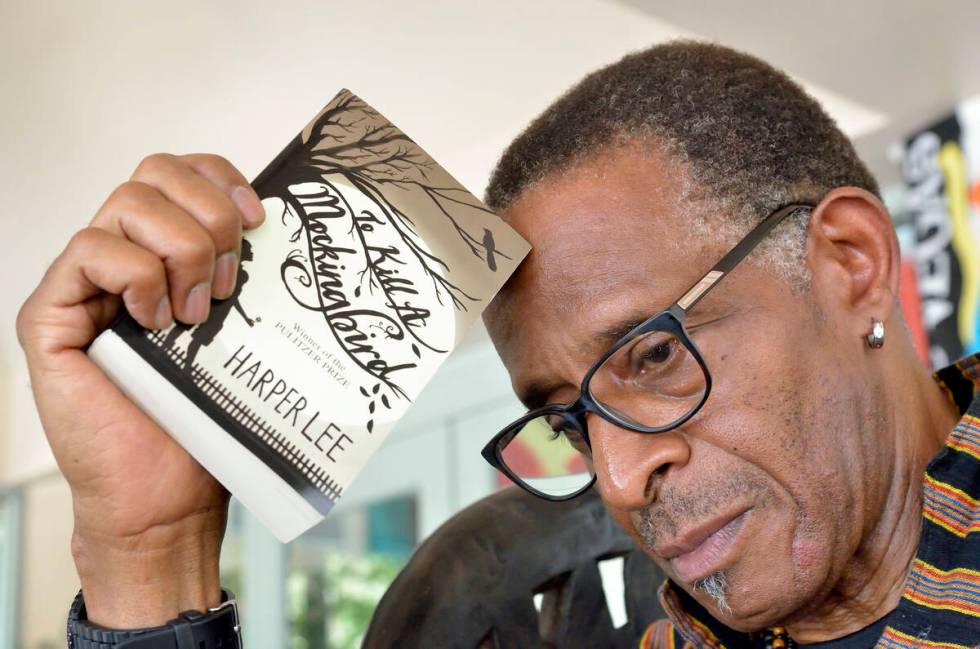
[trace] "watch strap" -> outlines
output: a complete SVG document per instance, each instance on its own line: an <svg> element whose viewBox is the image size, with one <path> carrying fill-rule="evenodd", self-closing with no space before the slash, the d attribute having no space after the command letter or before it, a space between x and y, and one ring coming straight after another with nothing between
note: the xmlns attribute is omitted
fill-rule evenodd
<svg viewBox="0 0 980 649"><path fill-rule="evenodd" d="M227 590L222 590L222 604L203 613L198 611L186 611L164 625L142 629L120 630L105 628L88 621L81 591L77 594L69 612L67 635L69 649L242 649L241 630L235 595Z"/></svg>

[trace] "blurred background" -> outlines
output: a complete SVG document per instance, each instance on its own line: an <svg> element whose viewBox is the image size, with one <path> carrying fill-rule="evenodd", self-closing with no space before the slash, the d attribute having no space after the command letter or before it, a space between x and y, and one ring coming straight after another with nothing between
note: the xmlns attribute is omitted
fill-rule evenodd
<svg viewBox="0 0 980 649"><path fill-rule="evenodd" d="M530 119L582 75L635 49L678 37L707 38L757 54L796 77L836 118L883 186L905 254L902 302L924 361L938 366L976 348L980 266L977 217L980 202L980 3L949 0L928 3L912 0L699 2L692 0L556 0L312 2L258 2L2 0L0 10L0 195L2 296L0 303L0 649L64 647L64 615L78 585L69 551L72 517L69 493L52 460L32 404L26 368L14 335L15 313L54 256L147 153L219 152L253 177L338 89L347 86L382 111L470 189L480 195L497 156ZM478 455L483 442L520 409L483 328L476 327L324 523L289 545L281 545L234 503L222 565L224 583L241 595L247 646L299 649L356 648L375 604L415 546L454 512L499 487L498 479Z"/></svg>

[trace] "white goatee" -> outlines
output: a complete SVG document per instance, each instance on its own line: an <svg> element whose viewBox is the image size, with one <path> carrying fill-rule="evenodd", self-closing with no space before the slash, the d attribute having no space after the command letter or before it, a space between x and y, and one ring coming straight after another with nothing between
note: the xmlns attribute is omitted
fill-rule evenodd
<svg viewBox="0 0 980 649"><path fill-rule="evenodd" d="M701 590L711 598L715 603L718 610L725 614L731 614L732 611L727 602L726 589L727 591L727 577L723 571L718 571L696 582L693 587L695 591Z"/></svg>

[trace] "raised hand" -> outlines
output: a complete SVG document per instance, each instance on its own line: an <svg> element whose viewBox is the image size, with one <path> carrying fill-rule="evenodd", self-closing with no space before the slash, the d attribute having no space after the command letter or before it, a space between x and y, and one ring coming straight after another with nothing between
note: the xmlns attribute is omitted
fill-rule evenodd
<svg viewBox="0 0 980 649"><path fill-rule="evenodd" d="M227 514L228 494L202 467L137 407L89 360L84 349L110 322L122 305L145 328L164 328L175 319L192 325L208 318L211 299L231 296L237 276L242 229L259 226L265 216L260 202L241 172L220 156L155 154L144 159L129 180L114 190L88 226L75 234L20 310L16 330L29 365L33 391L44 429L57 461L72 490L75 520L72 549L84 592L90 621L114 628L132 628L162 624L184 610L211 607L219 601L218 560Z"/></svg>

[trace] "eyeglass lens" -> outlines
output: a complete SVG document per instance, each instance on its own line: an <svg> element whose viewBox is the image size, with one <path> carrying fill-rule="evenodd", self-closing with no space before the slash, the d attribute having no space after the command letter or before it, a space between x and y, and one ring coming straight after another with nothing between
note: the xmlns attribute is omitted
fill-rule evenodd
<svg viewBox="0 0 980 649"><path fill-rule="evenodd" d="M560 497L579 492L590 484L593 477L588 447L581 432L576 424L560 415L548 415L531 419L518 426L512 436L508 436L502 441L500 456L506 466L517 478L533 489L551 496Z"/></svg>
<svg viewBox="0 0 980 649"><path fill-rule="evenodd" d="M622 346L598 367L589 384L589 395L610 414L630 424L648 428L667 427L685 417L701 403L707 389L707 377L696 357L681 340L669 332L653 331L641 335ZM498 446L501 459L513 475L533 489L552 497L563 497L579 492L590 484L593 478L591 451L577 422L572 417L558 413L540 416L517 425L512 433L501 439Z"/></svg>
<svg viewBox="0 0 980 649"><path fill-rule="evenodd" d="M707 380L703 369L694 355L683 342L671 333L660 331L653 331L640 336L621 347L599 367L589 383L589 395L608 411L630 423L649 428L668 426L683 418L701 403L707 388Z"/></svg>

